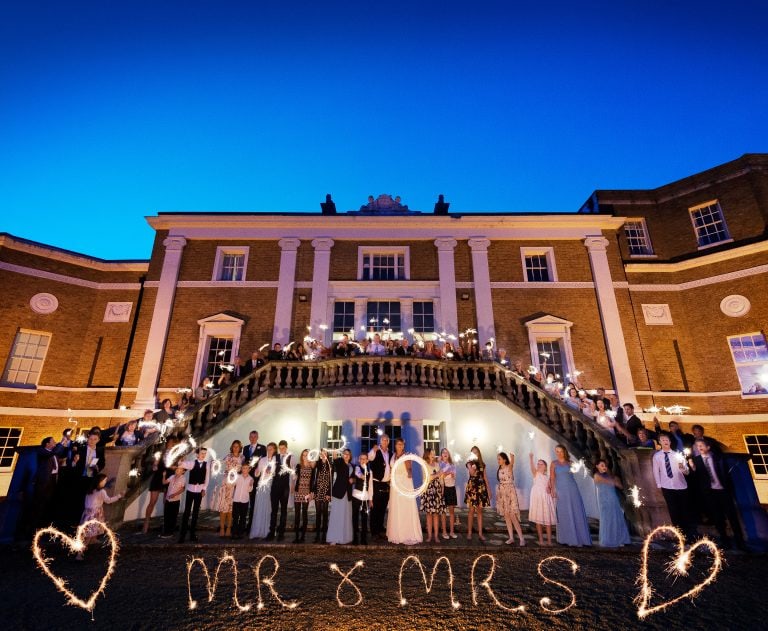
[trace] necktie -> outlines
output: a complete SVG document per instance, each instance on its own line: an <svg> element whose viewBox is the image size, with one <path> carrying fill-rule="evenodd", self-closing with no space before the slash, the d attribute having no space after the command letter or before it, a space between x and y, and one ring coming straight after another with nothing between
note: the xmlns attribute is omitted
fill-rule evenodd
<svg viewBox="0 0 768 631"><path fill-rule="evenodd" d="M716 475L714 471L713 466L712 459L708 456L705 460L707 470L709 475L710 481L710 486L715 486L716 482Z"/></svg>
<svg viewBox="0 0 768 631"><path fill-rule="evenodd" d="M669 457L669 453L668 452L664 452L665 467L668 479L669 478L673 478L673 473Z"/></svg>

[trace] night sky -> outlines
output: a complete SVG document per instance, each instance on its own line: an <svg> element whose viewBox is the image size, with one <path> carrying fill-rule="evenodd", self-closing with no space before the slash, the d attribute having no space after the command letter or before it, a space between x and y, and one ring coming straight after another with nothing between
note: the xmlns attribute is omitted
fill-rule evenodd
<svg viewBox="0 0 768 631"><path fill-rule="evenodd" d="M768 152L768 50L765 33L768 11L761 2L538 2L534 3L433 1L345 2L103 2L5 0L0 13L0 231L105 258L147 258L153 233L142 217L162 211L317 211L326 193L332 193L340 211L359 208L369 194L397 194L413 209L430 211L439 192L444 193L452 211L576 211L595 188L652 188L752 152Z"/></svg>

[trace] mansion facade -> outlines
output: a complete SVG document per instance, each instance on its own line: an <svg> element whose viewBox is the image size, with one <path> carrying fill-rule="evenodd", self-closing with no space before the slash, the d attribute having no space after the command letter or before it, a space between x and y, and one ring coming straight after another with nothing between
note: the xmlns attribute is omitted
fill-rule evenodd
<svg viewBox="0 0 768 631"><path fill-rule="evenodd" d="M504 349L510 361L616 394L621 403L633 402L649 427L655 414L663 424L678 416L684 431L699 422L731 452L750 453L752 472L764 503L768 476L768 154L747 154L736 160L652 190L596 190L577 213L450 213L441 198L434 211L416 212L385 195L352 212L337 212L330 197L317 213L160 213L147 219L156 233L151 258L139 261L107 261L0 234L0 357L4 360L0 392L0 476L12 473L15 446L37 444L46 435L60 436L64 428L114 425L200 384L205 377L276 344L297 344L309 337L328 347L346 334L353 340L374 336L417 341L474 339L480 348ZM353 446L364 438L366 422L397 406L379 393L366 404L350 399L294 408L313 418L298 421L306 447L327 442L326 431L336 423L349 423ZM437 448L461 437L458 425L451 428L445 401L427 398L393 414L396 420L406 411L423 426L408 448L418 452L430 440ZM486 450L496 446L493 425L486 428ZM277 427L261 434L270 441L285 437ZM470 411L455 414L467 426L477 422ZM466 429L467 445L478 437L476 429ZM248 424L259 425L257 406Z"/></svg>

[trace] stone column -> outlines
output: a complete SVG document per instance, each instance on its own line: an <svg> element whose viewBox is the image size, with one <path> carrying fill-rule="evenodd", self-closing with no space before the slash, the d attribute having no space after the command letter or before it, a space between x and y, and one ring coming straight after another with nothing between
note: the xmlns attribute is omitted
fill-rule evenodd
<svg viewBox="0 0 768 631"><path fill-rule="evenodd" d="M156 401L156 390L170 322L183 249L187 243L186 238L175 236L169 236L164 240L165 252L150 328L139 380L136 398L132 407L139 409L154 409Z"/></svg>
<svg viewBox="0 0 768 631"><path fill-rule="evenodd" d="M439 277L440 311L437 330L458 335L458 319L457 312L454 250L457 244L457 240L447 237L435 239L434 243L438 251Z"/></svg>
<svg viewBox="0 0 768 631"><path fill-rule="evenodd" d="M475 300L478 337L478 343L481 349L490 338L495 338L495 330L487 252L490 243L489 239L482 237L476 237L468 239L468 244L471 249Z"/></svg>
<svg viewBox="0 0 768 631"><path fill-rule="evenodd" d="M606 251L609 241L602 236L591 236L584 239L584 244L588 251L606 346L615 389L620 402L635 402L635 391L617 303L612 280Z"/></svg>
<svg viewBox="0 0 768 631"><path fill-rule="evenodd" d="M314 251L314 260L312 294L310 318L311 336L322 341L323 345L328 345L332 336L333 322L328 323L328 291L331 249L334 243L331 238L318 238L311 241ZM322 324L329 326L325 331L319 329Z"/></svg>
<svg viewBox="0 0 768 631"><path fill-rule="evenodd" d="M284 346L289 340L293 310L293 299L294 293L297 250L301 243L298 238L284 238L279 241L281 254L277 295L272 344L279 343Z"/></svg>

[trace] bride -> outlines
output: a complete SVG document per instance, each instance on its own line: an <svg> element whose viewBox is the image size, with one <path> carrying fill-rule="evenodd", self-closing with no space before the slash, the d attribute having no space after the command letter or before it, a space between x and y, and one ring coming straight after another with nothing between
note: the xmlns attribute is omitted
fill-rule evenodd
<svg viewBox="0 0 768 631"><path fill-rule="evenodd" d="M390 543L411 545L421 543L423 539L421 524L415 497L407 497L398 492L397 488L410 493L414 490L412 476L412 461L406 461L395 470L395 466L398 460L406 455L404 450L405 444L403 438L396 438L394 446L395 452L391 462L391 467L395 472L397 487L392 483L389 501L386 534Z"/></svg>

